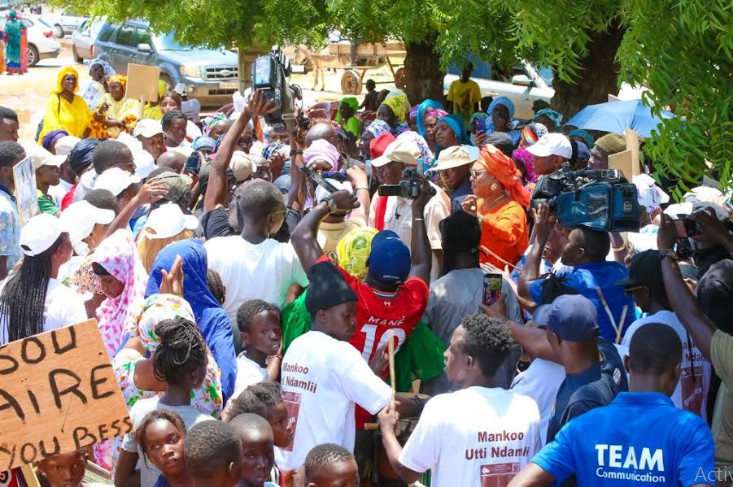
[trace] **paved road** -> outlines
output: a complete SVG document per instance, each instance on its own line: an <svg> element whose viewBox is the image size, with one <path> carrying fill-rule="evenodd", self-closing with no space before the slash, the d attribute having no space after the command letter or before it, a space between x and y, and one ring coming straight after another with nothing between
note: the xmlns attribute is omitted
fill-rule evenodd
<svg viewBox="0 0 733 487"><path fill-rule="evenodd" d="M74 62L71 52L71 41L68 37L60 40L62 51L59 57L54 59L47 59L40 61L36 67L29 68L29 72L21 76L0 75L0 106L6 106L16 111L20 119L20 138L25 139L31 139L35 137L38 125L42 118L46 102L51 92L55 88L57 75L61 67L69 65L75 65L80 75L80 86L89 80L87 64L79 65ZM294 75L292 81L301 85L304 89L305 106L321 101L330 101L338 99L343 96L340 91L340 85L341 73L326 73L326 92L308 90L313 84L313 75ZM388 72L388 68L383 68L377 71L369 72L367 77L374 77L378 80L386 79ZM394 87L392 85L385 85L380 84L378 89Z"/></svg>

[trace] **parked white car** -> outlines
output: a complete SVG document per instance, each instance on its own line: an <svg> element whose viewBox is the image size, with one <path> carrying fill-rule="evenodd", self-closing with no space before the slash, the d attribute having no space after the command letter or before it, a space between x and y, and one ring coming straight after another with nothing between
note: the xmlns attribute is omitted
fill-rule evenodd
<svg viewBox="0 0 733 487"><path fill-rule="evenodd" d="M44 17L51 22L54 30L54 35L58 38L62 38L67 34L71 34L77 30L81 23L88 19L88 17L80 16L71 10L69 9L53 9L43 13Z"/></svg>
<svg viewBox="0 0 733 487"><path fill-rule="evenodd" d="M23 21L27 27L27 35L28 39L27 52L28 67L35 66L41 59L54 58L58 57L61 51L61 46L54 36L52 26L43 17L36 15L23 13ZM6 20L3 15L0 19L0 30L4 30Z"/></svg>
<svg viewBox="0 0 733 487"><path fill-rule="evenodd" d="M533 115L532 105L535 100L543 100L549 103L554 95L554 90L551 86L551 78L546 79L541 76L538 70L525 60L514 69L510 81L505 81L472 77L471 79L477 82L481 90L482 97L489 96L493 97L504 96L508 98L513 102L515 109L514 117L520 119L531 119ZM444 88L446 95L452 82L460 78L456 75L449 74L444 77Z"/></svg>

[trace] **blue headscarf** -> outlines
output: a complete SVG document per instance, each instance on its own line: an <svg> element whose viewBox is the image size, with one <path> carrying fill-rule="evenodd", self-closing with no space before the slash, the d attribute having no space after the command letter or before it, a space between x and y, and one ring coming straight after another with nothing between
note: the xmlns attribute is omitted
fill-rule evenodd
<svg viewBox="0 0 733 487"><path fill-rule="evenodd" d="M193 150L200 150L204 148L210 148L213 152L217 147L217 141L209 137L205 136L201 136L196 138L193 142L191 146Z"/></svg>
<svg viewBox="0 0 733 487"><path fill-rule="evenodd" d="M555 131L559 128L563 118L563 115L556 111L549 108L545 108L537 111L532 122L536 122L538 118L543 115L547 116L553 122L555 126Z"/></svg>
<svg viewBox="0 0 733 487"><path fill-rule="evenodd" d="M426 112L431 109L436 109L446 110L440 102L434 100L426 99L418 106L416 118L416 123L418 132L423 138L427 138L427 136L424 124L424 117Z"/></svg>
<svg viewBox="0 0 733 487"><path fill-rule="evenodd" d="M438 122L443 122L449 125L454 132L459 143L463 144L467 142L467 137L464 120L459 116L455 114L451 114L446 116L439 119Z"/></svg>
<svg viewBox="0 0 733 487"><path fill-rule="evenodd" d="M513 103L508 97L500 96L501 97L494 98L488 108L486 113L490 116L492 115L494 109L497 105L501 105L505 106L508 110L510 119L514 118L515 108Z"/></svg>
<svg viewBox="0 0 733 487"><path fill-rule="evenodd" d="M588 132L579 128L568 133L568 137L576 136L582 138L585 142L587 147L590 149L594 147L594 139L592 135Z"/></svg>
<svg viewBox="0 0 733 487"><path fill-rule="evenodd" d="M197 239L186 239L169 245L159 252L153 264L145 295L146 298L159 292L162 279L162 268L169 272L177 256L181 255L184 280L183 298L191 305L198 327L221 371L222 392L227 400L234 392L237 367L230 321L226 312L209 289L207 275L207 256L202 242Z"/></svg>

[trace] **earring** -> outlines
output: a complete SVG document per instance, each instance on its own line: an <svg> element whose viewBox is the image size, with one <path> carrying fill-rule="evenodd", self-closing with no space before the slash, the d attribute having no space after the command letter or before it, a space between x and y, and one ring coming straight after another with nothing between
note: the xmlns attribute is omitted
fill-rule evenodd
<svg viewBox="0 0 733 487"><path fill-rule="evenodd" d="M499 190L498 189L499 187L497 183L492 183L491 187L489 188L493 191Z"/></svg>

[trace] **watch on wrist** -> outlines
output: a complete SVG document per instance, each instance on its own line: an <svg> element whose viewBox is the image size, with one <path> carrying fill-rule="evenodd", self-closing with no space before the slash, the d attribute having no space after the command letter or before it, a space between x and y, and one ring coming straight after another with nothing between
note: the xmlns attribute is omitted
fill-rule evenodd
<svg viewBox="0 0 733 487"><path fill-rule="evenodd" d="M660 260L662 260L667 257L670 257L674 262L678 261L678 256L674 250L672 249L669 249L661 251L660 256Z"/></svg>
<svg viewBox="0 0 733 487"><path fill-rule="evenodd" d="M339 211L338 206L334 200L329 196L322 201L326 203L328 208L329 214L333 214Z"/></svg>

